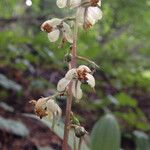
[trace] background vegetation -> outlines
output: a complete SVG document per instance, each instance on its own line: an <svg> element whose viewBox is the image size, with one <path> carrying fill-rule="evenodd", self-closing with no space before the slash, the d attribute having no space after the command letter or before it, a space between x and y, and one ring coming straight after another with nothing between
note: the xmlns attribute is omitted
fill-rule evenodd
<svg viewBox="0 0 150 150"><path fill-rule="evenodd" d="M150 0L106 0L102 2L103 19L97 24L96 28L91 29L86 32L81 30L79 34L78 47L78 53L95 61L101 68L95 73L96 83L96 93L91 92L89 88L85 86L83 87L87 94L84 97L80 104L74 103L73 108L76 115L89 132L100 117L109 110L115 115L119 123L121 130L121 147L126 150L146 150L150 149L149 143L150 119L150 48L150 18ZM62 17L69 11L59 11L54 0L32 0L32 6L27 6L25 0L1 0L0 3L0 108L0 131L3 137L0 141L0 148L5 149L10 142L14 149L24 148L38 149L49 146L54 149L60 149L61 142L61 138L57 137L53 132L48 134L48 129L41 124L41 125L30 118L24 118L24 115L33 112L33 108L27 103L30 99L48 95L54 93L58 80L64 75L67 68L66 64L62 62L69 45L66 44L63 48L59 49L55 44L49 42L45 33L40 31L40 26L42 22L53 17ZM57 99L63 109L65 106L65 99ZM16 131L16 127L22 129ZM35 130L37 135L33 135ZM51 137L52 140L47 140ZM12 126L14 122L14 129ZM29 135L30 139L26 136ZM8 122L10 120L10 126Z"/></svg>

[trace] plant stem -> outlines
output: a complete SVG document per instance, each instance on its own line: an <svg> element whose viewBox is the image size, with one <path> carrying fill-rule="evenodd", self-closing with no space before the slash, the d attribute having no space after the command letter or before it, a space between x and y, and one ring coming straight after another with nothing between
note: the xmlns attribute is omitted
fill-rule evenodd
<svg viewBox="0 0 150 150"><path fill-rule="evenodd" d="M81 147L83 138L82 137L79 139L78 150L81 150Z"/></svg>
<svg viewBox="0 0 150 150"><path fill-rule="evenodd" d="M71 82L68 87L68 92L67 90L68 95L66 109L66 115L65 122L64 133L64 137L63 141L62 150L67 150L67 146L69 134L69 128L68 128L70 124L70 117L72 102L73 97L72 94L72 82ZM69 69L71 69L75 67L76 67L76 53L77 45L76 47L77 43L77 35L78 29L77 24L75 21L74 32L74 37L71 53L72 55L72 59L70 63L69 64Z"/></svg>
<svg viewBox="0 0 150 150"><path fill-rule="evenodd" d="M76 143L77 142L76 139L76 135L74 133L74 150L77 150Z"/></svg>
<svg viewBox="0 0 150 150"><path fill-rule="evenodd" d="M89 59L78 55L77 57L76 55L76 58L81 60L86 61L91 64L98 68L100 68L96 63L90 60Z"/></svg>

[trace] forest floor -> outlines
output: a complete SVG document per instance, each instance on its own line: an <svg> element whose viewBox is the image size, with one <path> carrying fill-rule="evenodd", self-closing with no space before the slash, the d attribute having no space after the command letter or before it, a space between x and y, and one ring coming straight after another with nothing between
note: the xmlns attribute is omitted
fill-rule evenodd
<svg viewBox="0 0 150 150"><path fill-rule="evenodd" d="M29 85L28 87L30 81L26 79L29 75L28 72L24 73L21 72L17 70L14 70L10 68L9 71L3 68L0 69L2 73L7 75L7 77L11 78L23 86L23 95L19 96L17 95L16 91L10 90L6 90L9 94L4 100L6 106L2 105L0 105L0 118L2 119L9 120L20 121L28 128L29 132L29 134L24 136L17 135L17 134L11 131L11 127L9 128L0 128L0 149L3 150L45 150L50 147L57 150L61 150L62 139L59 137L45 125L40 121L34 118L29 117L24 115L24 113L30 114L33 113L33 107L28 103L31 99L35 98L39 98L39 97L44 94L42 90L34 90L32 93L29 89ZM91 111L87 109L83 109L81 105L75 105L77 106L73 106L73 110L78 114L79 114L83 117L85 121L81 123L86 127L86 128L89 132L94 124L98 117L99 112L95 111ZM139 106L143 111L146 115L149 121L150 121L150 103L149 98L150 100L150 95L148 94L143 93L142 89L138 89L135 87L133 91L132 96L136 98L139 102L138 101ZM56 70L52 72L54 73L49 72L49 77L48 77L47 72L47 71L40 72L43 78L47 78L49 78L52 83L56 85L57 81L56 77L58 74L58 78L61 74L64 74ZM107 86L101 88L106 94L109 90L109 93L113 94L117 92L117 90L111 86L107 80ZM125 145L126 149L124 150L133 150L134 145L132 141L128 141L126 138L122 145ZM101 74L97 75L103 80L105 80ZM63 104L62 107L63 111L65 108L65 104ZM10 105L13 110L10 111L9 107ZM2 92L6 89L1 88ZM49 91L46 93L50 93L53 91ZM129 88L125 90L128 92ZM68 149L72 149L69 146L68 147ZM64 112L63 115L64 117Z"/></svg>

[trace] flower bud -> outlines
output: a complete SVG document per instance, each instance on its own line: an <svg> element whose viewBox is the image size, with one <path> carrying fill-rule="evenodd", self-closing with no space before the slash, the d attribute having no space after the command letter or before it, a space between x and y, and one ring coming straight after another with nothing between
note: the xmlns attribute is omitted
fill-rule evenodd
<svg viewBox="0 0 150 150"><path fill-rule="evenodd" d="M84 127L80 126L76 126L75 129L75 133L76 137L80 138L86 134L87 134L87 132Z"/></svg>
<svg viewBox="0 0 150 150"><path fill-rule="evenodd" d="M69 53L67 53L64 58L65 62L69 62L68 63L71 61L72 57L73 56Z"/></svg>

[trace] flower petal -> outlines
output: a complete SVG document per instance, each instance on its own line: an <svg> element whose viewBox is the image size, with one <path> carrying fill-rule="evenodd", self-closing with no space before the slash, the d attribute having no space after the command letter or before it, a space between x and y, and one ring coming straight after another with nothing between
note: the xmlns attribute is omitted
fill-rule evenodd
<svg viewBox="0 0 150 150"><path fill-rule="evenodd" d="M93 76L94 75L92 75L88 73L86 76L88 78L87 82L93 89L95 86L95 80Z"/></svg>
<svg viewBox="0 0 150 150"><path fill-rule="evenodd" d="M36 102L35 108L41 108L39 107L44 108L45 108L46 104L46 98L43 97L41 98L37 101Z"/></svg>
<svg viewBox="0 0 150 150"><path fill-rule="evenodd" d="M61 23L62 19L54 18L53 19L45 21L41 26L41 30L43 31L43 26L44 28L45 24L49 24L50 26L55 27Z"/></svg>
<svg viewBox="0 0 150 150"><path fill-rule="evenodd" d="M79 100L80 98L81 100L83 93L82 95L81 82L77 80L75 80L74 82L73 80L72 87L72 93L75 98Z"/></svg>
<svg viewBox="0 0 150 150"><path fill-rule="evenodd" d="M67 0L57 0L57 2L56 2L58 7L61 8L62 8L66 7L67 3Z"/></svg>
<svg viewBox="0 0 150 150"><path fill-rule="evenodd" d="M57 109L57 110L55 114L56 115L59 117L61 117L62 113L62 111L60 107L58 108Z"/></svg>
<svg viewBox="0 0 150 150"><path fill-rule="evenodd" d="M74 8L78 7L81 3L81 0L70 0L70 8Z"/></svg>
<svg viewBox="0 0 150 150"><path fill-rule="evenodd" d="M75 77L77 73L75 68L74 68L72 69L71 69L66 73L65 78L69 80L71 80Z"/></svg>
<svg viewBox="0 0 150 150"><path fill-rule="evenodd" d="M99 0L98 4L97 2L98 6L102 7L101 6L101 0Z"/></svg>
<svg viewBox="0 0 150 150"><path fill-rule="evenodd" d="M57 85L57 90L60 92L65 91L66 88L70 82L70 80L65 79L67 78L63 78L60 80L59 81Z"/></svg>
<svg viewBox="0 0 150 150"><path fill-rule="evenodd" d="M50 20L49 23L51 26L56 26L60 24L61 24L62 19L56 18L54 18Z"/></svg>
<svg viewBox="0 0 150 150"><path fill-rule="evenodd" d="M47 119L51 120L52 118L53 120L53 113L49 111L47 111L48 114Z"/></svg>
<svg viewBox="0 0 150 150"><path fill-rule="evenodd" d="M46 104L47 108L47 112L48 111L54 114L61 116L61 111L62 113L61 109L57 103L52 99L51 99L49 100L48 100Z"/></svg>
<svg viewBox="0 0 150 150"><path fill-rule="evenodd" d="M79 26L83 26L84 22L85 10L87 10L83 7L79 7L77 10L76 17L77 23Z"/></svg>
<svg viewBox="0 0 150 150"><path fill-rule="evenodd" d="M97 7L89 7L87 11L86 18L87 21L90 22L91 25L93 25L99 20L102 18L102 11Z"/></svg>
<svg viewBox="0 0 150 150"><path fill-rule="evenodd" d="M73 43L73 34L69 25L64 22L63 23L63 29L64 27L63 32L64 36L68 42Z"/></svg>
<svg viewBox="0 0 150 150"><path fill-rule="evenodd" d="M62 111L58 104L52 99L48 100L46 104L47 108L47 113L48 111L49 118L53 118L53 115L60 117L62 113Z"/></svg>
<svg viewBox="0 0 150 150"><path fill-rule="evenodd" d="M46 104L47 108L47 110L53 113L56 111L57 111L57 105L53 99L49 99L51 100L48 100Z"/></svg>
<svg viewBox="0 0 150 150"><path fill-rule="evenodd" d="M49 33L48 34L48 39L51 41L49 42L54 42L58 40L60 33L61 32L57 29Z"/></svg>
<svg viewBox="0 0 150 150"><path fill-rule="evenodd" d="M78 70L86 70L89 74L91 72L90 68L84 65L80 65L77 69Z"/></svg>

